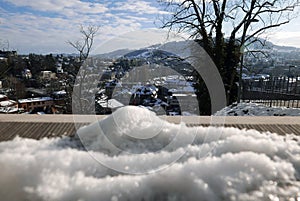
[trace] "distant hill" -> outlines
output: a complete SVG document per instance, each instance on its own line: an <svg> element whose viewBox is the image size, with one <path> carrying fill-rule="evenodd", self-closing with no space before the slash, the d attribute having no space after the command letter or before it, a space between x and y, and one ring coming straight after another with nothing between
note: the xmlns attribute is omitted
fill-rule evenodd
<svg viewBox="0 0 300 201"><path fill-rule="evenodd" d="M144 48L146 49L142 49L134 51L133 51L123 56L126 58L132 59L137 58L149 58L156 57L163 58L171 56L176 56L168 52L161 50L149 48Z"/></svg>
<svg viewBox="0 0 300 201"><path fill-rule="evenodd" d="M296 51L299 52L300 50L300 48L293 47L289 46L281 46L275 45L274 44L273 49L278 51L281 52L292 52Z"/></svg>
<svg viewBox="0 0 300 201"><path fill-rule="evenodd" d="M108 53L100 54L95 55L94 57L98 58L102 58L102 59L106 58L110 59L114 59L122 57L126 54L127 54L135 50L124 49L120 49L120 50L113 51Z"/></svg>
<svg viewBox="0 0 300 201"><path fill-rule="evenodd" d="M138 50L122 49L114 51L108 53L95 55L96 58L103 58L114 59L122 57L133 58L140 58L149 57L149 54L154 54L152 53L159 54L168 54L165 52L157 52L156 47L158 47L161 45L153 45L146 48L143 48ZM264 39L258 39L261 41L257 41L251 44L248 48L253 50L260 50L282 52L300 52L300 48L298 48L290 46L282 46L274 44L271 42ZM168 49L176 48L180 47L180 42L181 41L177 42L173 41L175 42L170 42L164 45L168 47Z"/></svg>
<svg viewBox="0 0 300 201"><path fill-rule="evenodd" d="M283 46L277 45L271 42L264 39L259 39L259 41L257 41L250 45L249 49L260 50L274 51L281 52L291 52L300 51L300 48L298 48L290 46Z"/></svg>

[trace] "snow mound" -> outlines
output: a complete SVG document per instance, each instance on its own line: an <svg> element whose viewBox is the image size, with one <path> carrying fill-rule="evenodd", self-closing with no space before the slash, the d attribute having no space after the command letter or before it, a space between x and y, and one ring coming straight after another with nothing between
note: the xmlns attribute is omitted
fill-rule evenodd
<svg viewBox="0 0 300 201"><path fill-rule="evenodd" d="M112 155L123 153L123 151L131 153L141 153L158 151L167 146L166 150L175 150L181 147L185 144L190 144L195 136L195 132L187 132L189 131L184 124L178 125L172 124L167 122L155 115L155 113L142 107L127 106L117 110L117 111L100 122L96 122L86 127L79 129L77 133L86 148L93 151L98 151ZM176 143L172 143L172 141L176 141Z"/></svg>
<svg viewBox="0 0 300 201"><path fill-rule="evenodd" d="M0 192L1 200L43 200L60 201L87 200L91 201L106 200L238 200L296 200L300 195L300 137L292 135L282 136L269 133L263 133L253 130L246 131L233 128L223 128L187 127L183 124L176 125L165 122L146 109L131 107L126 107L118 110L112 115L101 121L80 129L77 134L85 140L89 153L81 146L79 141L70 138L33 140L17 138L12 141L0 143ZM117 169L137 171L143 169L150 170L158 165L165 168L145 174L128 174L108 168L107 164L114 165ZM170 158L179 153L183 156L170 163ZM190 144L183 140L191 136L193 140Z"/></svg>
<svg viewBox="0 0 300 201"><path fill-rule="evenodd" d="M295 108L277 107L268 107L264 105L260 104L252 103L238 103L240 104L235 103L219 111L214 115L217 116L300 116L300 109Z"/></svg>

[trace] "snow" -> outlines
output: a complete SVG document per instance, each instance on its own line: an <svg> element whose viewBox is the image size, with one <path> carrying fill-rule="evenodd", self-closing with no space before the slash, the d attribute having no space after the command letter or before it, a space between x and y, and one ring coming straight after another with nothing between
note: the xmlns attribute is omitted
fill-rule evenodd
<svg viewBox="0 0 300 201"><path fill-rule="evenodd" d="M6 101L0 101L0 107L7 107L12 106L17 104L18 103L12 100L8 100Z"/></svg>
<svg viewBox="0 0 300 201"><path fill-rule="evenodd" d="M296 108L276 107L268 107L264 105L260 104L252 103L240 103L238 104L236 103L223 109L219 111L214 115L217 116L300 116L300 109Z"/></svg>
<svg viewBox="0 0 300 201"><path fill-rule="evenodd" d="M193 93L195 93L195 91L194 87L190 86L186 86L188 87L184 87L183 90L183 91Z"/></svg>
<svg viewBox="0 0 300 201"><path fill-rule="evenodd" d="M35 98L21 99L18 100L19 103L23 103L34 102L47 101L51 101L54 99L50 97L37 97Z"/></svg>
<svg viewBox="0 0 300 201"><path fill-rule="evenodd" d="M15 113L19 112L19 108L15 107L0 107L0 113Z"/></svg>
<svg viewBox="0 0 300 201"><path fill-rule="evenodd" d="M0 101L2 99L6 99L8 97L6 95L0 94Z"/></svg>
<svg viewBox="0 0 300 201"><path fill-rule="evenodd" d="M78 135L87 147L82 147L80 141L76 138L64 138L35 140L17 138L12 141L0 142L0 190L1 200L42 200L61 201L86 200L90 201L107 200L214 200L295 200L300 197L300 137L292 135L283 136L251 130L247 131L234 128L223 128L187 127L182 123L177 125L166 122L148 110L138 107L127 106L120 109L105 119L82 128L78 131Z"/></svg>
<svg viewBox="0 0 300 201"><path fill-rule="evenodd" d="M99 100L97 101L99 105L103 107L104 108L108 108L115 109L121 107L122 107L125 105L115 99L110 99L108 100Z"/></svg>
<svg viewBox="0 0 300 201"><path fill-rule="evenodd" d="M58 91L52 93L55 95L66 95L67 94L65 90L61 90L63 91Z"/></svg>

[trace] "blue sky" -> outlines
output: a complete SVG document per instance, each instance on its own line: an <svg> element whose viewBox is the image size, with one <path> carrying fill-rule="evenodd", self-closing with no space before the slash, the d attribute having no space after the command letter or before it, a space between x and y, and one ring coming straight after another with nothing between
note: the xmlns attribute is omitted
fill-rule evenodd
<svg viewBox="0 0 300 201"><path fill-rule="evenodd" d="M165 15L169 15L158 4L155 0L115 0L111 1L107 0L0 0L0 38L5 45L5 41L9 41L10 49L16 50L20 53L29 53L31 52L44 54L49 53L69 53L76 52L65 42L69 40L74 41L80 39L79 26L82 24L100 25L101 27L96 38L96 44L99 45L105 43L110 39L117 37L125 33L138 30L151 28L153 31L160 26L160 19ZM296 18L292 23L273 32L270 36L273 42L278 44L289 45L300 47L300 24ZM139 43L145 40L145 37L136 38L136 42Z"/></svg>

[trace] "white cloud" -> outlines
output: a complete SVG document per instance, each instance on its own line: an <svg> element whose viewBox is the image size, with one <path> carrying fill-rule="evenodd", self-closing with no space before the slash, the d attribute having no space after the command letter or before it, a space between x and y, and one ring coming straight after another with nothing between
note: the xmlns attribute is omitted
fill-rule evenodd
<svg viewBox="0 0 300 201"><path fill-rule="evenodd" d="M141 28L141 24L129 19L122 19L116 17L113 23L100 24L103 22L96 20L94 22L88 17L84 17L75 23L68 19L43 17L37 17L27 14L22 15L12 15L16 17L8 18L4 23L8 26L6 28L2 28L1 32L10 43L12 48L17 50L21 53L31 52L38 53L48 53L53 52L57 53L68 52L75 52L66 42L67 40L74 41L79 40L81 36L79 32L79 24L84 24L84 22L89 22L92 24L99 24L101 25L100 29L95 41L95 46L103 41L107 40L107 39L123 33Z"/></svg>
<svg viewBox="0 0 300 201"><path fill-rule="evenodd" d="M125 11L136 12L140 14L167 14L168 12L163 11L156 7L153 6L152 7L150 2L143 1L139 1L135 0L136 1L129 0L131 1L124 2L120 2L116 3L116 8L115 6L114 10L119 11Z"/></svg>
<svg viewBox="0 0 300 201"><path fill-rule="evenodd" d="M120 28L120 31L118 35L114 35L113 37L109 37L106 41L104 41L99 45L95 47L94 52L95 54L111 52L120 49L138 49L151 46L151 45L164 44L171 41L177 41L186 39L187 37L182 34L183 35L174 34L164 30L154 28L152 29L133 29L131 30L127 28L123 27L124 29Z"/></svg>
<svg viewBox="0 0 300 201"><path fill-rule="evenodd" d="M272 42L277 45L286 46L300 47L300 32L299 28L295 27L293 30L289 29L282 29L274 31L271 31L261 36L264 37L265 37Z"/></svg>
<svg viewBox="0 0 300 201"><path fill-rule="evenodd" d="M156 15L163 15L168 13L159 8L154 1L138 0L115 1L99 0L96 2L89 2L77 0L3 0L4 4L9 2L17 7L15 13L10 13L6 11L4 6L0 10L0 24L2 39L9 40L11 47L24 52L31 52L42 53L55 51L68 52L74 51L64 42L67 40L75 40L79 37L79 24L87 25L86 24L101 25L100 33L97 38L98 43L125 33L139 29L145 28L154 27L153 23ZM276 44L294 46L300 47L300 35L299 22L295 20L288 25L283 26L282 30L276 31L273 34L267 35L270 40ZM32 9L31 13L25 13L24 6ZM183 0L175 0L172 2L180 2ZM224 28L227 34L227 25ZM163 0L167 2L171 0Z"/></svg>
<svg viewBox="0 0 300 201"><path fill-rule="evenodd" d="M72 40L78 37L79 31L79 24L85 20L80 18L76 23L71 21L70 19L66 19L57 17L38 17L34 15L26 13L27 14L7 14L5 19L2 24L3 26L1 31L5 39L10 41L11 48L18 50L21 53L25 53L32 52L39 53L58 52L58 53L67 51L69 52L73 50L65 43L68 40Z"/></svg>
<svg viewBox="0 0 300 201"><path fill-rule="evenodd" d="M15 12L8 12L4 7L0 9L0 24L1 32L4 40L9 40L11 48L16 50L20 53L28 53L32 52L41 54L50 52L57 53L65 52L70 53L75 51L65 43L69 40L74 41L79 39L79 25L98 25L101 27L96 40L95 46L115 37L121 34L140 29L154 27L155 14L164 13L147 1L125 2L121 3L120 1L113 2L101 1L91 3L78 0L46 0L42 1L32 0L4 0L4 5L8 2L16 6ZM31 9L24 9L26 7Z"/></svg>
<svg viewBox="0 0 300 201"><path fill-rule="evenodd" d="M279 40L286 39L290 39L296 37L300 37L300 32L298 31L279 31L275 33L272 36L273 38L278 40L279 38Z"/></svg>
<svg viewBox="0 0 300 201"><path fill-rule="evenodd" d="M79 29L80 24L86 25L88 24L101 26L95 42L95 46L108 39L124 33L142 28L144 22L149 23L151 18L133 16L135 15L126 15L122 12L113 14L108 12L101 14L91 14L87 15L78 13L71 17L71 13L67 15L70 17L63 17L60 15L54 16L39 16L33 13L10 13L2 9L2 16L0 13L1 27L1 32L4 36L3 39L10 41L10 47L21 53L28 53L32 52L37 53L47 53L51 52L55 53L70 52L75 52L72 48L67 45L66 40L75 41L80 38Z"/></svg>

